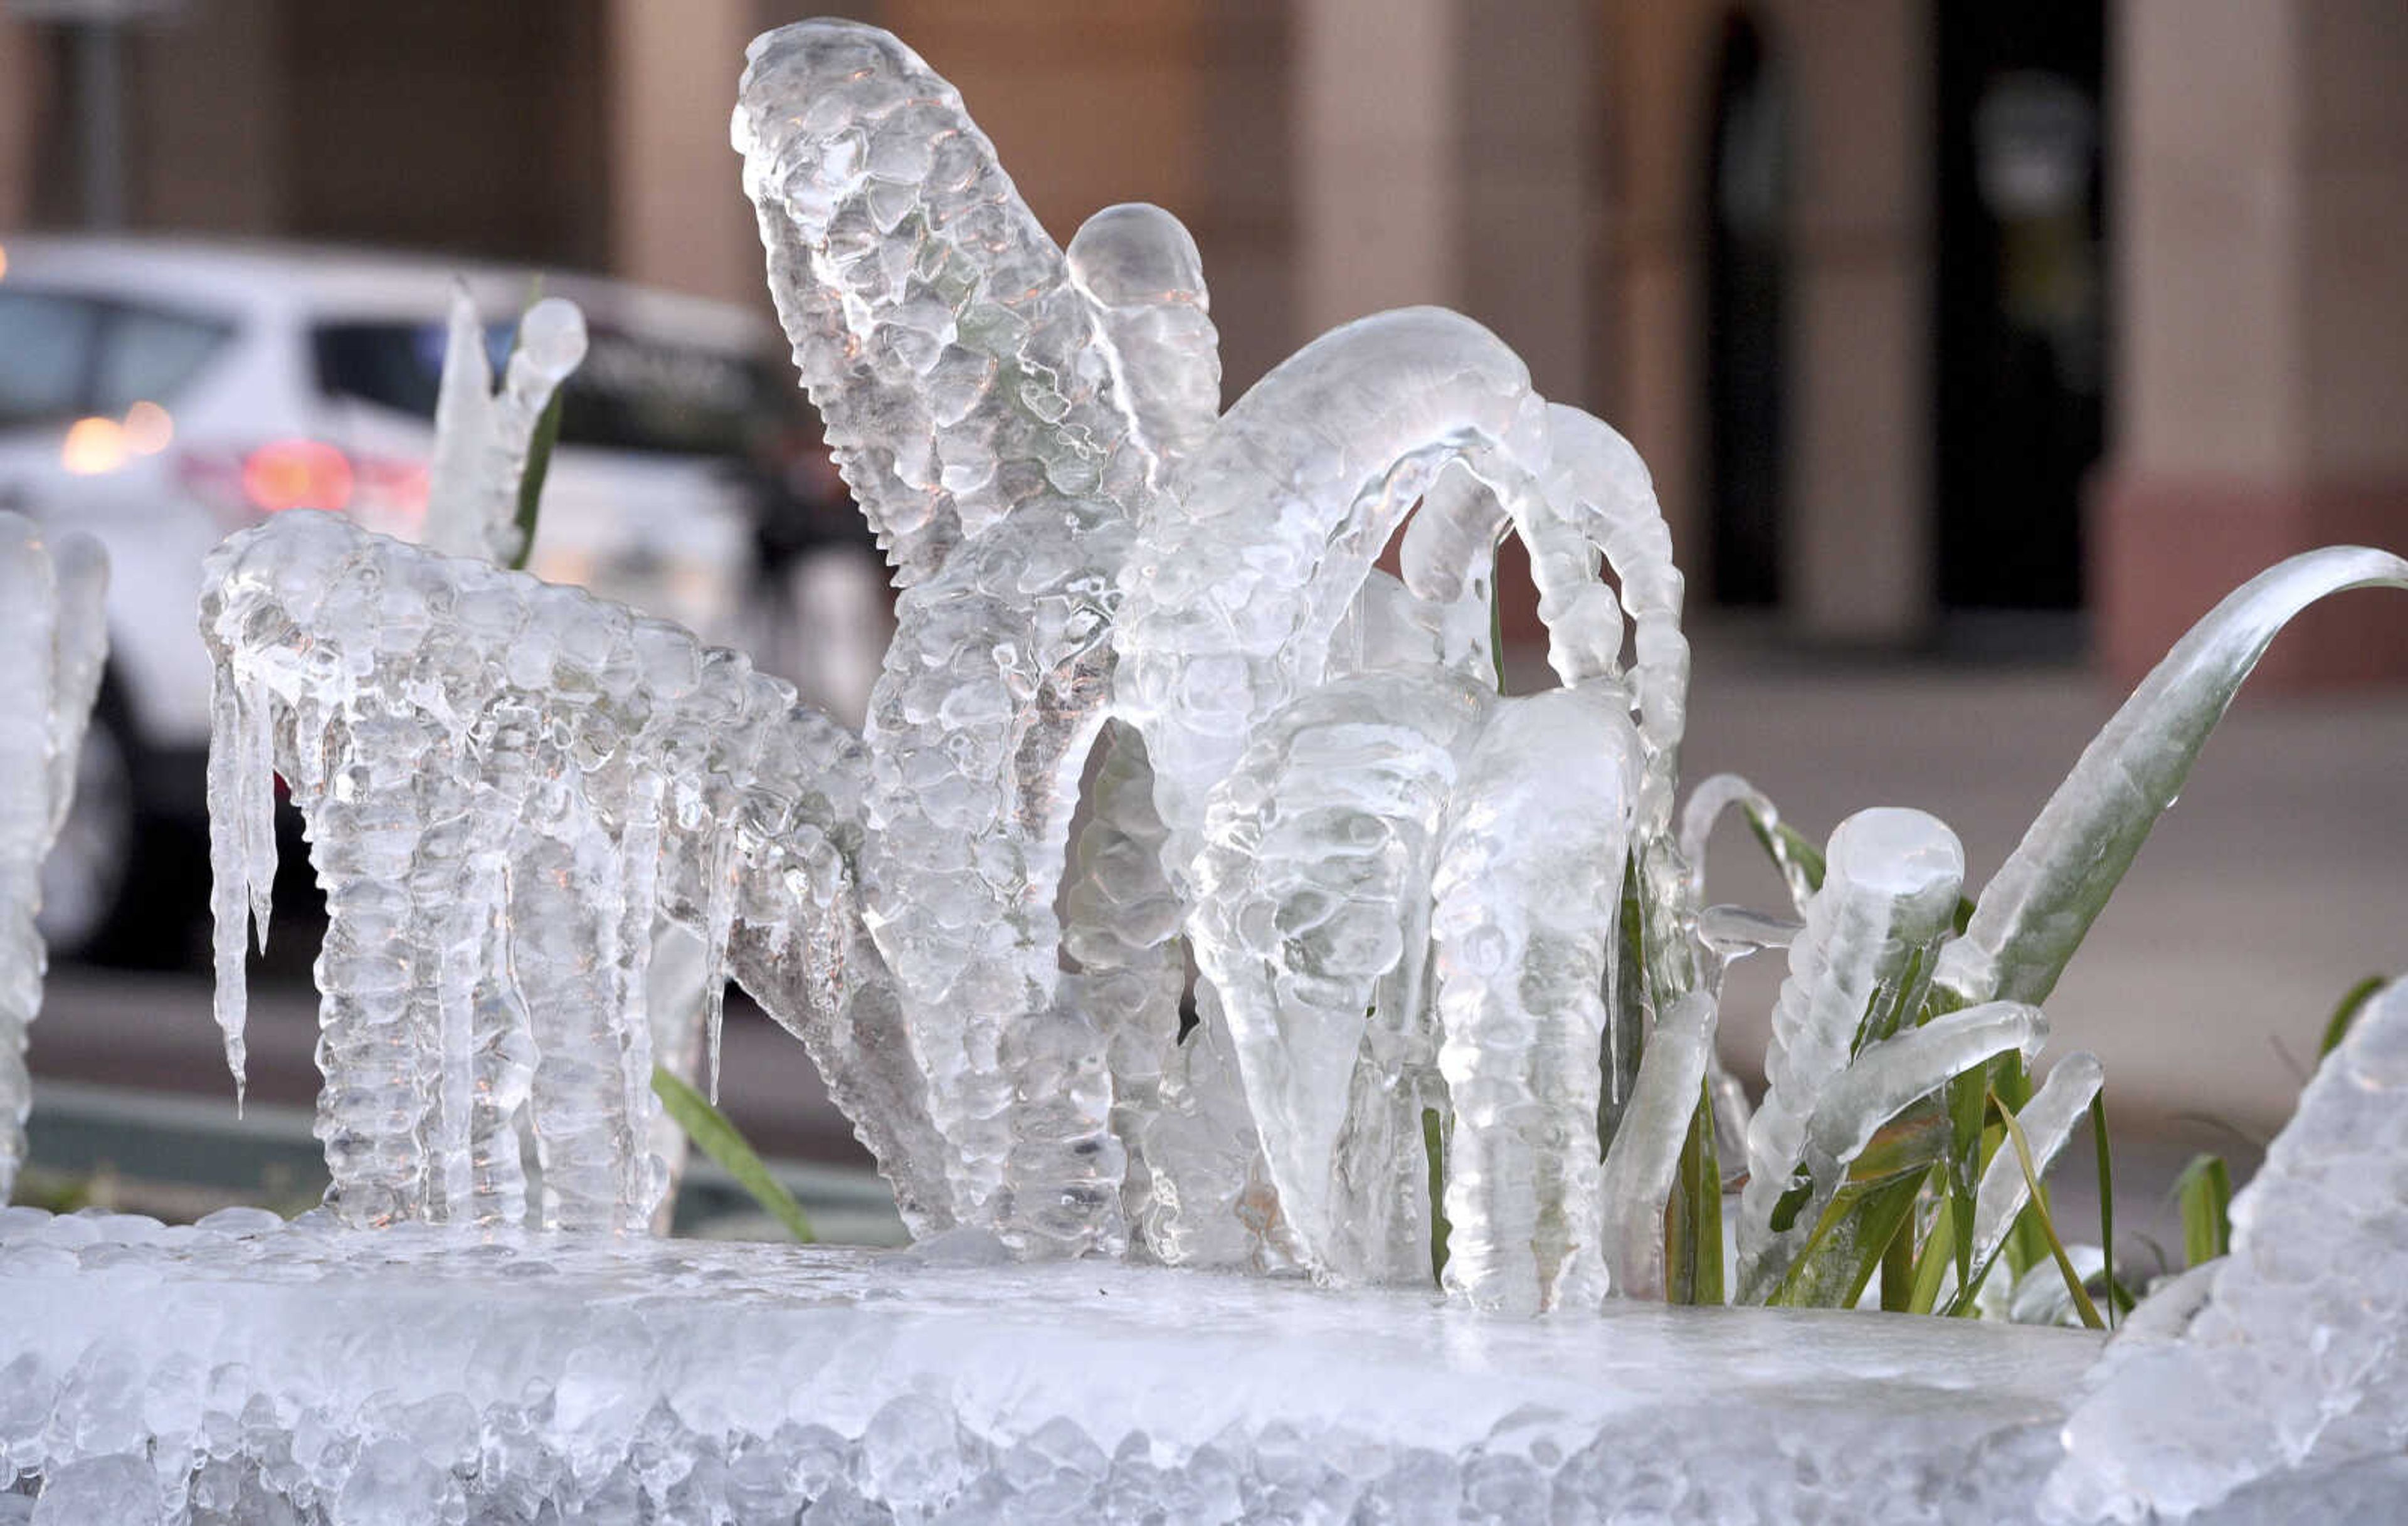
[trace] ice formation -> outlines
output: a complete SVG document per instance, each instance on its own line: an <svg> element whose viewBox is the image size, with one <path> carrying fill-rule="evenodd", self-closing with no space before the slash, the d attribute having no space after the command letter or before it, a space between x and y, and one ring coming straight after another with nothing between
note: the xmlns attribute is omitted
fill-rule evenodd
<svg viewBox="0 0 2408 1526"><path fill-rule="evenodd" d="M41 866L70 808L83 734L101 682L108 642L104 611L108 574L105 553L92 537L72 534L48 543L33 521L0 509L0 1203L6 1202L22 1162L31 1084L24 1061L28 1026L38 1014L47 956L37 926Z"/></svg>
<svg viewBox="0 0 2408 1526"><path fill-rule="evenodd" d="M2157 1294L2110 1349L2063 1431L2067 1455L2047 1487L2050 1508L2066 1519L2182 1518L2273 1474L2397 1461L2408 1433L2408 1374L2401 1358L2408 1333L2408 1281L2399 1274L2408 1237L2408 1199L2399 1189L2408 1160L2408 978L2375 995L2304 1091L2295 1119L2274 1141L2259 1172L2231 1204L2231 1253L2193 1274L2174 1295Z"/></svg>
<svg viewBox="0 0 2408 1526"><path fill-rule="evenodd" d="M219 663L210 778L221 1021L240 1075L245 934L273 870L272 777L283 777L305 817L330 920L317 974L322 994L319 1125L332 1180L328 1202L346 1221L516 1222L526 1209L516 1120L527 1108L545 1176L538 1220L550 1227L640 1229L651 1218L663 1173L646 1140L653 1116L647 981L662 911L704 934L705 991L724 963L805 1041L895 1180L904 1208L924 1224L949 1224L940 1190L920 1187L936 1151L913 1132L916 1091L892 1074L906 1059L880 966L859 948L849 855L859 837L860 744L732 652L703 647L682 630L476 560L447 558L311 512L293 512L232 538L212 556L203 627Z"/></svg>
<svg viewBox="0 0 2408 1526"><path fill-rule="evenodd" d="M523 534L519 521L519 492L542 416L556 391L585 356L588 336L580 309L563 298L534 302L520 320L499 393L494 392L483 323L465 285L455 283L449 316L447 350L439 385L423 543L451 555L480 557L507 566L523 560Z"/></svg>
<svg viewBox="0 0 2408 1526"><path fill-rule="evenodd" d="M369 1257L356 1234L238 1209L181 1228L120 1216L48 1217L22 1207L0 1212L0 1518L133 1522L672 1520L679 1521L2026 1521L2070 1391L2099 1348L2085 1332L1748 1309L1709 1317L1635 1303L1576 1323L1495 1320L1411 1294L1084 1262L953 1265L920 1255L495 1232L465 1252L454 1233L409 1224L377 1233ZM38 1504L7 1492L8 1477L44 1478Z"/></svg>
<svg viewBox="0 0 2408 1526"><path fill-rule="evenodd" d="M1946 1201L1976 1307L2053 1319L2054 1268L1996 1272L2031 1187L1963 1116L2037 1056L2055 980L2269 639L2306 602L2347 587L2408 586L2408 562L2350 547L2294 557L2228 599L2136 691L1970 909L1956 838L1920 811L1862 811L1814 849L1743 779L1710 778L1676 809L1689 664L1670 539L1639 456L1604 422L1537 395L1518 357L1469 318L1426 307L1372 316L1308 344L1223 413L1216 338L1195 241L1159 207L1108 207L1058 249L1022 203L953 89L886 33L822 21L755 42L732 127L796 365L900 585L897 635L858 737L687 632L510 571L533 431L583 343L573 307L536 307L496 395L473 311L455 307L426 548L299 511L236 535L211 557L202 619L216 668L209 781L220 1022L240 1079L246 932L265 934L279 776L304 814L330 918L319 967L329 1210L286 1230L238 1214L197 1228L0 1211L0 1480L39 1480L43 1509L141 1518L629 1515L853 1519L1005 1515L2030 1519L2043 1476L2055 1515L2278 1517L2302 1502L2402 1501L2396 1074L2408 1001L2394 986L2330 1061L2237 1212L2235 1256L2144 1304L2068 1422L2091 1336L1791 1314L1686 1319L1641 1301L1845 1305ZM732 977L805 1043L924 1245L904 1261L648 1244L669 1145L646 1082ZM1558 690L1500 694L1491 648L1495 549L1510 533L1528 549ZM1764 1102L1754 1112L1714 1053L1726 965L1785 948ZM5 636L57 664L0 663L19 718L80 714L99 653L12 596ZM1 850L34 843L56 816L63 726L0 728ZM1772 850L1800 921L1704 901L1704 842L1733 806ZM2100 1092L2095 1059L2066 1056L2014 1115L2042 1171ZM1076 1262L1079 1256L1311 1275L1325 1290ZM31 1008L39 948L0 966L0 1020ZM97 610L93 568L61 552L64 604ZM1 593L54 578L29 551L0 566Z"/></svg>

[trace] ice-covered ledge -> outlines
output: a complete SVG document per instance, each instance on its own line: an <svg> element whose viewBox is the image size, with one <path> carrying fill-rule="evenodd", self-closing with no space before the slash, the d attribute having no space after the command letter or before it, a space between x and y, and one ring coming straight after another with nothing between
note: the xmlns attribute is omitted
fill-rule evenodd
<svg viewBox="0 0 2408 1526"><path fill-rule="evenodd" d="M279 1499L308 1519L530 1519L547 1504L564 1519L745 1520L933 1519L1457 1520L2009 1519L2021 1518L2057 1446L2054 1432L2100 1341L2080 1332L1867 1316L1630 1305L1563 1320L1498 1321L1413 1292L1316 1291L1299 1282L1082 1262L1009 1265L968 1257L536 1234L283 1227L241 1209L193 1229L123 1217L51 1218L22 1208L0 1211L0 1308L12 1333L0 1373L0 1459L49 1479L43 1515L89 1500L88 1519L280 1519Z"/></svg>

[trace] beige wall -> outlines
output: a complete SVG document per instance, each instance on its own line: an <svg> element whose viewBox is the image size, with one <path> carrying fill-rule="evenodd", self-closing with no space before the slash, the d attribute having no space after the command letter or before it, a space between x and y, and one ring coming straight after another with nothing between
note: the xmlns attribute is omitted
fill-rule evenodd
<svg viewBox="0 0 2408 1526"><path fill-rule="evenodd" d="M2113 161L2118 312L2114 435L2120 467L2140 471L2262 476L2288 471L2298 461L2301 443L2291 384L2301 359L2296 309L2298 183L2290 169L2297 156L2299 63L2295 8L2257 0L2128 0L2118 7L2113 56L2120 60L2118 146Z"/></svg>
<svg viewBox="0 0 2408 1526"><path fill-rule="evenodd" d="M2094 509L2092 545L2102 653L2112 673L2137 676L2223 592L2284 556L2318 545L2350 541L2408 551L2408 282L2400 277L2408 237L2408 25L2386 0L2119 0L2116 9L2117 126L2116 368L2109 460ZM2301 619L2270 653L2259 684L2408 677L2408 616L2391 600L2356 595Z"/></svg>
<svg viewBox="0 0 2408 1526"><path fill-rule="evenodd" d="M1788 458L1783 514L1784 618L1807 635L1843 642L1898 642L1918 635L1931 617L1928 365L1930 0L1779 0L1758 7L1758 23L1787 84L1790 105L1789 268L1784 365ZM1704 202L1723 0L1614 0L1608 11L1611 197L1603 279L1611 307L1606 410L1650 461L1683 564L1700 582L1712 554L1703 491Z"/></svg>
<svg viewBox="0 0 2408 1526"><path fill-rule="evenodd" d="M1784 0L1772 14L1773 46L1786 52L1791 88L1794 178L1786 374L1788 465L1783 546L1784 606L1793 624L1813 636L1851 642L1899 642L1917 635L1932 618L1933 563L1930 491L1929 307L1932 56L1930 0Z"/></svg>
<svg viewBox="0 0 2408 1526"><path fill-rule="evenodd" d="M728 127L746 45L756 31L751 0L683 0L672 7L651 0L610 0L608 35L610 260L615 272L641 281L732 301L759 302L763 286L763 258L751 206L742 193Z"/></svg>

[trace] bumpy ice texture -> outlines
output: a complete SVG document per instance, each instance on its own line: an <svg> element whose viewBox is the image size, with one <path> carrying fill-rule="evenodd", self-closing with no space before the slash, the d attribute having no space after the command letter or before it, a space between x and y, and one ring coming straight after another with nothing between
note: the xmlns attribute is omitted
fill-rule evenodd
<svg viewBox="0 0 2408 1526"><path fill-rule="evenodd" d="M22 1162L31 1085L24 1060L28 1026L39 1012L47 954L35 920L40 908L41 866L72 805L78 755L106 661L106 558L95 540L77 534L48 542L33 521L0 510L0 1202L6 1201Z"/></svg>
<svg viewBox="0 0 2408 1526"><path fill-rule="evenodd" d="M332 1177L328 1204L347 1221L516 1222L525 1206L517 1116L528 1109L545 1177L538 1221L550 1226L639 1230L651 1217L664 1176L652 1150L648 973L662 912L701 934L708 991L726 967L803 1039L893 1178L905 1211L926 1225L950 1223L949 1199L927 1173L936 1156L882 968L857 934L852 859L859 845L859 744L735 654L577 592L368 534L329 516L291 512L230 539L210 559L203 631L218 663L210 779L220 1019L240 1074L245 923L260 920L274 860L272 779L285 777L308 824L330 921L321 958L322 1089L317 1121Z"/></svg>
<svg viewBox="0 0 2408 1526"><path fill-rule="evenodd" d="M959 1211L1028 1251L1118 1250L1126 1243L1106 1034L1061 977L1056 904L1080 777L1106 715L1120 567L1136 527L1164 494L1171 452L1200 434L1217 399L1217 359L1192 245L1164 213L1113 208L1082 234L1068 263L1021 201L952 87L886 33L840 23L806 22L766 36L753 46L733 129L769 258L771 291L840 467L897 569L897 630L865 731L872 761L861 861L867 920L896 977Z"/></svg>
<svg viewBox="0 0 2408 1526"><path fill-rule="evenodd" d="M2404 1483L2396 1463L2408 1430L2408 1373L2400 1358L2408 1331L2408 1285L2396 1274L2408 1236L2408 1202L2397 1186L2408 1162L2408 980L2396 981L2373 998L2306 1088L2293 1121L2276 1137L2259 1172L2233 1202L2231 1253L2191 1275L2183 1296L2156 1295L2114 1344L2063 1432L2068 1455L2048 1484L2047 1504L2063 1519L2179 1518L2215 1505L2252 1483L2303 1468L2379 1482L2386 1514L2398 1511Z"/></svg>
<svg viewBox="0 0 2408 1526"><path fill-rule="evenodd" d="M455 284L449 320L447 350L439 386L423 542L450 555L480 557L507 566L522 559L526 549L517 515L518 496L539 421L553 394L584 357L588 340L582 314L572 302L554 297L537 302L523 315L499 392L494 392L482 323L465 286Z"/></svg>
<svg viewBox="0 0 2408 1526"><path fill-rule="evenodd" d="M0 1369L0 1519L12 1479L43 1479L36 1518L142 1522L638 1519L843 1522L961 1520L1567 1520L1944 1522L2024 1519L2069 1390L2099 1345L2081 1332L1624 1305L1606 1316L1544 1325L1490 1319L1420 1296L1099 1264L949 1264L920 1256L399 1226L366 1236L311 1219L287 1227L254 1210L231 1210L197 1226L0 1210L0 1297L9 1336Z"/></svg>

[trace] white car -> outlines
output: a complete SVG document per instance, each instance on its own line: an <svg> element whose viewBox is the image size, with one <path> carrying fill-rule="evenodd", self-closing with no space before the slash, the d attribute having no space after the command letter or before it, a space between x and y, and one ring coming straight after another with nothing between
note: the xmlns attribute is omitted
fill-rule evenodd
<svg viewBox="0 0 2408 1526"><path fill-rule="evenodd" d="M450 282L464 278L486 319L497 361L537 283L529 273L413 257L192 241L22 235L0 245L0 506L100 538L110 559L110 663L84 759L77 809L45 873L44 927L61 952L83 947L128 918L144 891L198 906L187 885L202 812L209 673L195 620L203 556L227 533L285 507L339 508L373 528L409 537L423 520ZM678 621L714 640L739 641L763 622L742 606L758 583L759 515L793 472L780 455L814 449L818 434L767 321L739 308L598 279L544 277L542 293L568 296L585 310L593 343L567 389L530 569Z"/></svg>

